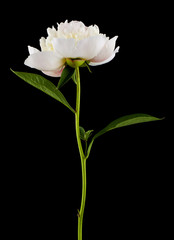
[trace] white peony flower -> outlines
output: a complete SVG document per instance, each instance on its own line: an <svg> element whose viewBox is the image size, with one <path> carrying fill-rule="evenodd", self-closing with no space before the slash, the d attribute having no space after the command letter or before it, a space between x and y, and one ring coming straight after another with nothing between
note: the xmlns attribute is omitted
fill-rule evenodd
<svg viewBox="0 0 174 240"><path fill-rule="evenodd" d="M119 47L115 48L117 36L110 39L105 35L100 33L97 25L86 27L82 22L76 21L72 21L70 22L66 21L63 23L58 24L57 30L53 27L47 29L48 37L45 39L43 36L40 40L41 51L35 48L28 46L29 53L29 57L25 60L24 64L32 68L35 68L42 71L44 74L55 77L60 77L65 65L67 59L76 59L76 58L88 61L89 65L94 66L100 65L108 62L112 60L115 56L119 49Z"/></svg>

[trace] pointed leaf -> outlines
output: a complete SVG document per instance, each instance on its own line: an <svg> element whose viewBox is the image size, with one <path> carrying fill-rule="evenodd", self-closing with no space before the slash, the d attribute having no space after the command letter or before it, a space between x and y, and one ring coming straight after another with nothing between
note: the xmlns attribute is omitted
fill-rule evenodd
<svg viewBox="0 0 174 240"><path fill-rule="evenodd" d="M86 132L84 128L80 126L79 129L80 127L80 137L82 140L87 142L93 131L94 130L89 130Z"/></svg>
<svg viewBox="0 0 174 240"><path fill-rule="evenodd" d="M92 132L95 130L88 130L86 133L86 137L87 141L92 134Z"/></svg>
<svg viewBox="0 0 174 240"><path fill-rule="evenodd" d="M115 120L108 125L94 136L96 138L105 133L113 129L114 129L131 125L141 123L153 121L160 120L160 119L147 114L130 114L132 115L127 115L123 117L121 117Z"/></svg>
<svg viewBox="0 0 174 240"><path fill-rule="evenodd" d="M157 118L147 114L132 114L130 115L126 115L128 116L121 117L115 120L108 125L103 129L96 134L95 134L90 143L88 149L87 156L88 158L91 150L91 148L95 139L100 136L109 131L114 129L131 125L141 123L153 121L160 120L162 119Z"/></svg>
<svg viewBox="0 0 174 240"><path fill-rule="evenodd" d="M72 77L75 71L75 69L70 67L67 65L64 69L61 75L58 85L58 89L59 89L69 81Z"/></svg>
<svg viewBox="0 0 174 240"><path fill-rule="evenodd" d="M56 87L53 83L41 76L37 74L22 72L16 72L12 70L12 72L22 79L26 82L40 90L52 97L63 104L67 107L74 113L75 113L75 111L70 105L67 101L64 96Z"/></svg>

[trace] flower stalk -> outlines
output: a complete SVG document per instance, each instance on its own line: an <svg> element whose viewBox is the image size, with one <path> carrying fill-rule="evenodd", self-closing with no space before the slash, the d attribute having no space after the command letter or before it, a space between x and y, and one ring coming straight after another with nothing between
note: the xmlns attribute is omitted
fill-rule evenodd
<svg viewBox="0 0 174 240"><path fill-rule="evenodd" d="M78 211L78 240L82 240L82 236L83 218L84 213L86 198L86 158L84 154L80 137L80 127L79 123L80 117L80 97L81 93L80 82L80 78L79 67L76 67L75 72L76 70L77 93L76 91L76 106L75 121L75 125L77 142L79 150L81 160L82 178L82 194L80 211Z"/></svg>

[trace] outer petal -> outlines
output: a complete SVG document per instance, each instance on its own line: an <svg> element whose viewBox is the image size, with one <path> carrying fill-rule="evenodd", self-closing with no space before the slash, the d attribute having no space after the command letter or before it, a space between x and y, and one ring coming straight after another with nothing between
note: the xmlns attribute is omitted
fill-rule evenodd
<svg viewBox="0 0 174 240"><path fill-rule="evenodd" d="M52 44L54 49L57 54L62 55L62 57L66 58L70 58L71 57L75 58L74 52L75 50L75 41L76 43L75 39L70 38L70 39L59 38L55 38L52 40Z"/></svg>
<svg viewBox="0 0 174 240"><path fill-rule="evenodd" d="M97 56L95 56L92 60L91 58L91 62L102 62L107 59L111 56L112 56L113 52L115 48L115 44L118 37L119 36L116 36L114 37L106 42L106 43L102 49Z"/></svg>
<svg viewBox="0 0 174 240"><path fill-rule="evenodd" d="M42 52L38 52L31 55L25 60L24 64L32 68L35 68L42 71L50 71L58 69L64 65L65 60L63 58L59 58L53 53L55 52L47 51L49 52L46 51Z"/></svg>
<svg viewBox="0 0 174 240"><path fill-rule="evenodd" d="M101 50L104 46L107 40L107 39L104 35L100 34L101 35L98 35L83 39L83 40L76 41L76 40L72 38L68 39L60 38L54 38L52 42L54 50L65 58L80 58L85 59L87 60L95 57Z"/></svg>
<svg viewBox="0 0 174 240"><path fill-rule="evenodd" d="M64 68L63 66L63 68L51 71L43 71L43 73L49 76L54 77L60 77Z"/></svg>
<svg viewBox="0 0 174 240"><path fill-rule="evenodd" d="M89 65L94 66L96 66L104 64L110 62L115 56L118 51L119 53L119 48L121 47L117 47L114 51L110 57L103 61L99 62L90 62Z"/></svg>
<svg viewBox="0 0 174 240"><path fill-rule="evenodd" d="M98 55L101 50L104 46L107 40L107 39L104 35L100 34L101 35L92 36L88 38L86 38L77 42L77 52L79 56L76 56L87 60L94 58L97 54Z"/></svg>

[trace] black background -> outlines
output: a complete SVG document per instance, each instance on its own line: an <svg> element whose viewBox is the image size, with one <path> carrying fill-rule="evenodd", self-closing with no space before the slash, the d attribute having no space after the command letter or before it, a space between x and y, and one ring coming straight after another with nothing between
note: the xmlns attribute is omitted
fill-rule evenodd
<svg viewBox="0 0 174 240"><path fill-rule="evenodd" d="M70 111L58 102L19 79L10 72L9 68L18 71L25 71L43 74L38 71L27 67L23 63L28 56L27 45L39 48L39 40L41 36L47 37L46 29L61 22L75 20L83 21L87 25L97 24L101 32L110 37L119 36L117 43L120 47L120 51L110 63L96 67L91 67L92 74L85 69L81 69L81 85L82 90L81 107L81 124L86 130L93 129L97 132L119 116L135 113L145 113L160 117L165 117L166 120L127 127L113 131L96 140L93 146L90 157L87 162L87 198L84 221L84 240L91 239L124 239L130 237L138 239L162 237L166 239L171 227L169 219L171 208L171 163L172 159L169 154L169 133L167 129L169 117L168 105L169 101L169 77L165 66L167 61L165 39L170 37L168 32L169 12L170 7L157 4L145 3L121 3L116 1L96 2L82 1L58 2L41 2L15 3L10 6L10 29L6 30L9 41L8 48L7 91L4 97L5 107L5 115L3 146L5 153L2 157L4 165L2 182L5 203L3 207L5 212L4 223L7 228L5 236L13 236L19 239L35 238L60 239L77 239L77 210L80 206L81 194L81 173L80 160L76 142L74 124L74 116ZM63 93L72 106L75 106L75 86L72 81L62 88ZM46 77L56 84L58 79Z"/></svg>

